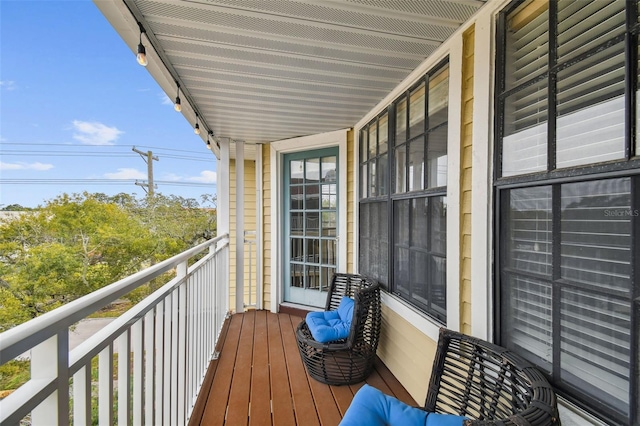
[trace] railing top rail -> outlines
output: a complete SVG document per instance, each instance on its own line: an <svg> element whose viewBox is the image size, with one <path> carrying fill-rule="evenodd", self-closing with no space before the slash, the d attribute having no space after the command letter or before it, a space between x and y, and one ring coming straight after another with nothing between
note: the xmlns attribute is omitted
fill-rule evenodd
<svg viewBox="0 0 640 426"><path fill-rule="evenodd" d="M137 287L168 271L209 247L228 238L228 234L225 234L204 242L175 256L84 296L56 309L15 327L0 334L0 364L5 363L59 332L62 327L68 327L131 291Z"/></svg>

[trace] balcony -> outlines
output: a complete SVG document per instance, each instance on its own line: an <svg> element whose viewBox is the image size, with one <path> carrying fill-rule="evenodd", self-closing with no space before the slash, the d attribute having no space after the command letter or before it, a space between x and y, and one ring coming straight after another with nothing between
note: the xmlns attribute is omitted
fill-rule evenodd
<svg viewBox="0 0 640 426"><path fill-rule="evenodd" d="M31 360L31 379L0 402L0 424L66 425L71 424L141 425L226 424L337 424L360 385L339 387L323 385L308 377L297 351L294 332L300 317L284 313L277 314L254 310L229 316L229 242L227 234L200 245L5 332L0 335L0 364L4 364L28 352ZM171 271L177 276L71 351L69 349L69 331L81 320L162 274ZM366 382L410 404L416 404L409 394L382 363L378 362L376 369Z"/></svg>

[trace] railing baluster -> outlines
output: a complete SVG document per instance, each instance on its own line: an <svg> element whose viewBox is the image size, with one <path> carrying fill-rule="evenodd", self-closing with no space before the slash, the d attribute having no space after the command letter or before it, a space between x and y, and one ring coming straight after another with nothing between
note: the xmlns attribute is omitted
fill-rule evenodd
<svg viewBox="0 0 640 426"><path fill-rule="evenodd" d="M130 351L129 353L130 339L129 330L126 330L117 340L118 366L118 382L117 386L118 390L118 426L122 425L127 426L131 424L129 415L131 399L130 382L131 372Z"/></svg>
<svg viewBox="0 0 640 426"><path fill-rule="evenodd" d="M172 340L171 329L172 297L170 293L165 299L164 320L164 351L163 355L164 359L163 376L163 424L171 425L171 365L172 361L171 354L171 338Z"/></svg>
<svg viewBox="0 0 640 426"><path fill-rule="evenodd" d="M74 424L82 425L89 425L92 423L91 418L91 362L90 362L73 375L73 414Z"/></svg>
<svg viewBox="0 0 640 426"><path fill-rule="evenodd" d="M155 335L154 318L154 311L150 310L144 317L144 375L145 379L144 390L144 424L149 425L155 425L154 418L154 412L153 408L154 404L154 357L154 339Z"/></svg>
<svg viewBox="0 0 640 426"><path fill-rule="evenodd" d="M55 391L32 410L31 421L34 426L51 424L52 419L57 419L57 425L69 425L69 405L67 357L68 349L68 334L66 330L53 336L34 347L31 351L31 379L36 380L56 380Z"/></svg>
<svg viewBox="0 0 640 426"><path fill-rule="evenodd" d="M144 364L143 341L144 337L143 324L143 319L141 319L132 325L131 332L131 343L133 355L133 365L132 369L133 377L133 391L132 396L133 408L132 423L137 426L143 424L143 396Z"/></svg>
<svg viewBox="0 0 640 426"><path fill-rule="evenodd" d="M157 424L160 425L164 424L163 420L164 408L164 384L163 380L164 376L164 333L165 329L164 324L164 301L160 301L156 307L156 330L155 355L156 359L155 366L155 415Z"/></svg>
<svg viewBox="0 0 640 426"><path fill-rule="evenodd" d="M99 412L99 425L113 425L113 409L114 411L113 402L113 344L109 344L106 348L101 351L99 355L99 376L98 380L99 386L98 396Z"/></svg>
<svg viewBox="0 0 640 426"><path fill-rule="evenodd" d="M173 290L171 297L171 359L172 361L170 366L171 398L170 424L177 426L178 414L178 405L177 396L178 390L176 386L178 382L178 343L179 339L178 332L178 316L179 302L178 298L179 294L177 290Z"/></svg>

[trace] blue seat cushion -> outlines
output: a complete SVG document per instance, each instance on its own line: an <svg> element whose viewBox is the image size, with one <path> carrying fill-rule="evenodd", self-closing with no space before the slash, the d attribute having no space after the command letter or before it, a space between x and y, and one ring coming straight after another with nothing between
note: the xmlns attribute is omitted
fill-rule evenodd
<svg viewBox="0 0 640 426"><path fill-rule="evenodd" d="M347 338L350 330L353 315L354 303L353 299L343 296L337 310L331 311L309 312L306 317L306 322L311 333L314 339L318 342L324 343Z"/></svg>
<svg viewBox="0 0 640 426"><path fill-rule="evenodd" d="M419 408L409 406L395 398L384 394L377 389L365 384L355 395L339 426L385 426L389 425L408 426L461 426L465 418L457 415L433 413L427 412Z"/></svg>

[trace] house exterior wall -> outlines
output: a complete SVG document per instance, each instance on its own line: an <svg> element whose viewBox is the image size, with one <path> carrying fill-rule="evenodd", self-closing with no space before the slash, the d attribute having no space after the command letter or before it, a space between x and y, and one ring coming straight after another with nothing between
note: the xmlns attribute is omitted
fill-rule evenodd
<svg viewBox="0 0 640 426"><path fill-rule="evenodd" d="M355 219L356 201L357 193L355 176L357 172L357 163L354 162L356 148L353 128L347 132L347 177L346 181L347 199L347 272L354 273L356 261L355 256L356 251L355 248L357 241L354 219Z"/></svg>
<svg viewBox="0 0 640 426"><path fill-rule="evenodd" d="M233 158L230 162L230 215L229 219L230 233L230 295L229 306L234 307L236 302L236 267L237 263L236 254L237 243L236 238L237 221L236 219L238 211L236 203L236 164ZM244 165L244 205L241 209L244 215L244 223L245 231L256 231L256 208L257 204L256 177L256 168L255 161L245 160ZM255 305L257 298L257 256L256 243L250 244L242 242L244 249L244 303ZM247 239L256 239L251 235L247 235Z"/></svg>
<svg viewBox="0 0 640 426"><path fill-rule="evenodd" d="M262 254L263 258L262 262L263 300L263 307L268 307L271 305L272 285L271 262L271 246L272 238L271 229L272 211L271 200L273 183L271 181L271 159L269 149L262 149L262 170L257 172L261 173L262 183L262 194L258 194L261 198L263 207L262 224Z"/></svg>

